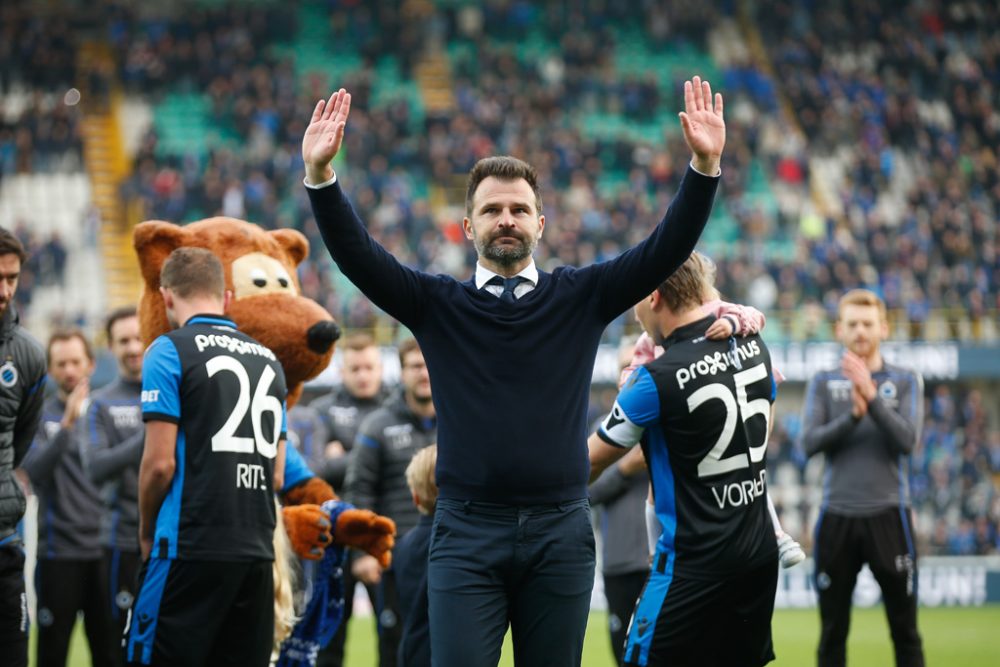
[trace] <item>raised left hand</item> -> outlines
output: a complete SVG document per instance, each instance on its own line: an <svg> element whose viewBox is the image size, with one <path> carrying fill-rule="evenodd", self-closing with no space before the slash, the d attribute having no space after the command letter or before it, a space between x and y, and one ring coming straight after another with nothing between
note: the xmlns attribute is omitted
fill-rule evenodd
<svg viewBox="0 0 1000 667"><path fill-rule="evenodd" d="M713 104L713 96L709 82L701 80L699 76L694 76L692 80L684 82L685 111L679 113L685 139L694 156L693 161L695 168L708 175L717 175L725 140L726 131L723 116L723 99L720 93L715 94Z"/></svg>

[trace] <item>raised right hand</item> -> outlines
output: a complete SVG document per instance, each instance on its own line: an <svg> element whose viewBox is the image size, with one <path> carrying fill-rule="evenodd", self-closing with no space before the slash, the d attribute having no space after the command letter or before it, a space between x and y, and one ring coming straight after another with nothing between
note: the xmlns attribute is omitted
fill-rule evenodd
<svg viewBox="0 0 1000 667"><path fill-rule="evenodd" d="M320 100L315 107L310 123L303 136L302 153L308 182L315 185L331 179L333 174L330 163L339 151L343 138L346 124L350 111L351 95L342 88L330 97L329 101Z"/></svg>

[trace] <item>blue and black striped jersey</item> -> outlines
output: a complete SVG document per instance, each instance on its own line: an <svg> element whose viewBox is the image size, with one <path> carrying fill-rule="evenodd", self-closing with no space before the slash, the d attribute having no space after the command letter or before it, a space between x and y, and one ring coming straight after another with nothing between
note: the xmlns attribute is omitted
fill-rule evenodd
<svg viewBox="0 0 1000 667"><path fill-rule="evenodd" d="M653 487L656 512L663 529L656 551L665 553L667 567L691 577L719 577L750 570L777 556L776 543L766 504L766 449L771 407L776 392L768 350L758 335L724 341L708 340L703 334L714 319L709 317L679 328L664 342L665 354L631 374L599 431L600 437L613 445L630 447L642 441Z"/></svg>
<svg viewBox="0 0 1000 667"><path fill-rule="evenodd" d="M156 339L146 352L143 366L142 419L177 422L176 472L156 520L153 556L191 560L246 560L273 559L273 532L275 524L273 468L279 442L286 436L286 386L283 371L273 352L237 330L232 321L220 316L195 316L186 325Z"/></svg>

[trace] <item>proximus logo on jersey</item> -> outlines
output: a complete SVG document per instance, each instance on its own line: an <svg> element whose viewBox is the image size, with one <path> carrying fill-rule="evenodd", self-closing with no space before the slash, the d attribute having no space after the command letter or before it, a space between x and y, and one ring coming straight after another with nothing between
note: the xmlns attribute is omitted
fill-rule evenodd
<svg viewBox="0 0 1000 667"><path fill-rule="evenodd" d="M761 470L757 479L746 480L713 487L711 491L720 509L724 509L728 506L734 508L752 504L766 493L766 470Z"/></svg>
<svg viewBox="0 0 1000 667"><path fill-rule="evenodd" d="M761 354L761 349L757 340L752 340L724 353L718 351L713 354L705 354L702 358L686 367L678 369L675 375L680 389L684 388L686 383L700 376L715 375L726 370L731 366L741 367L741 363L736 363L737 358L741 362Z"/></svg>
<svg viewBox="0 0 1000 667"><path fill-rule="evenodd" d="M248 354L252 354L265 357L271 360L277 360L271 349L256 343L252 343L235 337L222 334L200 334L195 336L194 340L199 352L203 352L209 346L220 347L230 352L243 355Z"/></svg>

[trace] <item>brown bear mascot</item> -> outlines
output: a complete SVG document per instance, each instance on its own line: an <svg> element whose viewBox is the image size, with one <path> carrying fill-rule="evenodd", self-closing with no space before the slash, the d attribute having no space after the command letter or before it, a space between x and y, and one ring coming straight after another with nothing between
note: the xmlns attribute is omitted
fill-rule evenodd
<svg viewBox="0 0 1000 667"><path fill-rule="evenodd" d="M272 350L284 368L290 408L301 395L303 383L319 374L329 364L339 329L329 314L315 302L300 295L296 267L309 254L308 240L298 231L283 229L268 231L250 223L226 217L217 217L182 226L160 221L146 221L136 226L133 239L145 285L138 308L142 339L147 346L158 336L171 330L159 288L160 269L168 256L177 247L190 246L208 249L218 256L225 269L227 289L233 292L228 314L241 330ZM324 546L331 542L331 525L318 505L337 497L330 485L310 473L293 474L291 457L298 457L291 447L281 496L285 506L281 512L294 552L304 559L321 559ZM332 543L366 550L386 567L390 564L395 523L367 510L349 509L340 513L332 530ZM308 471L302 462L300 470Z"/></svg>

